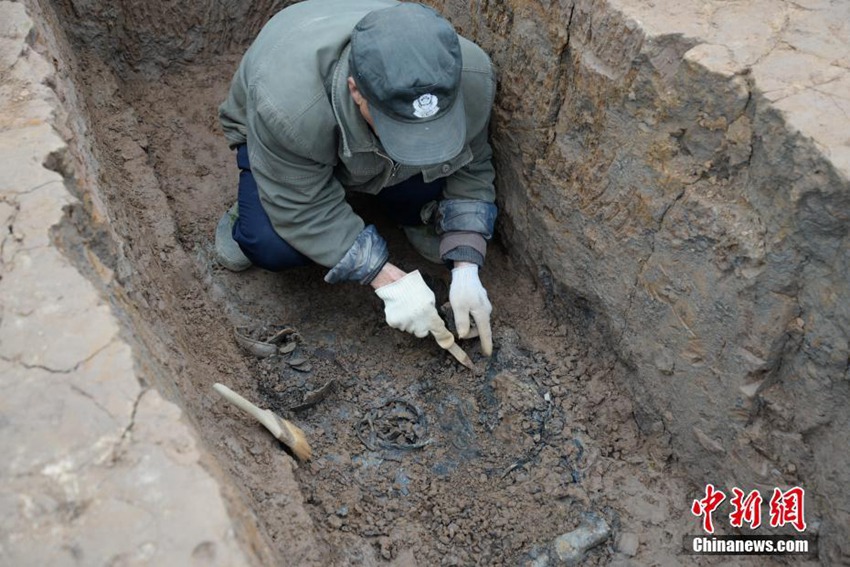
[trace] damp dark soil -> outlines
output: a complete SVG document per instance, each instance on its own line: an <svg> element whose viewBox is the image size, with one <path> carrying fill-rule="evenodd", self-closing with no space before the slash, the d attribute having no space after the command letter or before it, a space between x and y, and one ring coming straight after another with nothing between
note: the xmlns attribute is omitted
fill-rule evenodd
<svg viewBox="0 0 850 567"><path fill-rule="evenodd" d="M318 266L275 275L255 268L235 275L217 266L211 252L215 223L235 198L235 162L218 128L216 112L239 56L223 56L216 64L184 67L157 78L119 81L108 66L83 52L79 85L85 96L97 166L93 170L113 229L123 243L112 288L143 354L139 363L159 378L157 386L183 407L212 456L208 465L228 479L232 497L246 501L259 532L243 527L240 538L270 544L275 564L517 565L530 561L535 551L576 526L588 511L602 516L611 528L611 537L588 553L587 564L671 565L681 562L681 535L696 532L689 505L697 490L681 481L662 429L642 435L624 385L630 376L598 332L593 314L575 308L495 241L481 277L492 299L495 353L483 358L475 340L462 342L480 370L470 373L428 339L417 339L386 326L380 301L370 289L353 284L327 285ZM313 461L298 465L260 425L226 404L211 389L218 381L301 426L313 448ZM421 269L442 303L447 299L449 272L418 257L397 229L375 218L390 243L392 260L404 269ZM236 344L235 329L258 340L287 327L283 351L261 359ZM636 550L618 544L624 533L639 544Z"/></svg>

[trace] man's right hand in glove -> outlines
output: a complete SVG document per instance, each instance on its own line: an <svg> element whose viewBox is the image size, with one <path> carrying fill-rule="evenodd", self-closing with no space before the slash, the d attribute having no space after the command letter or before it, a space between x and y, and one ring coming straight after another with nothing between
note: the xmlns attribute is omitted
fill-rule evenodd
<svg viewBox="0 0 850 567"><path fill-rule="evenodd" d="M389 326L412 334L421 339L432 332L438 332L445 328L445 324L436 309L435 304L435 296L432 290L427 286L418 270L406 273L388 262L371 284L380 298L384 301L386 320Z"/></svg>

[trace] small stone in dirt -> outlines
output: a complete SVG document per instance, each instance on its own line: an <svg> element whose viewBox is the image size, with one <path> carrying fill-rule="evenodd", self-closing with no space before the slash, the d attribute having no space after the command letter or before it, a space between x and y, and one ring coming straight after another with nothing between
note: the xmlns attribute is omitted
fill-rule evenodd
<svg viewBox="0 0 850 567"><path fill-rule="evenodd" d="M401 468L397 473L394 480L393 485L393 489L398 491L405 496L409 495L409 490L408 486L411 481Z"/></svg>
<svg viewBox="0 0 850 567"><path fill-rule="evenodd" d="M553 543L554 552L562 563L568 567L578 565L583 559L586 552L607 539L610 533L610 528L602 517L594 513L587 513L584 518L582 523L577 529L557 537Z"/></svg>
<svg viewBox="0 0 850 567"><path fill-rule="evenodd" d="M342 520L338 517L333 515L328 517L327 522L330 527L334 529L340 529L343 524Z"/></svg>
<svg viewBox="0 0 850 567"><path fill-rule="evenodd" d="M301 372L308 372L312 370L312 365L308 363L301 363L303 364L294 365L291 367L295 370Z"/></svg>
<svg viewBox="0 0 850 567"><path fill-rule="evenodd" d="M378 538L378 541L380 548L381 555L383 559L388 560L392 559L392 540L388 537L384 536Z"/></svg>
<svg viewBox="0 0 850 567"><path fill-rule="evenodd" d="M235 455L238 460L244 457L244 452L241 444L232 436L227 436L224 441L229 450Z"/></svg>
<svg viewBox="0 0 850 567"><path fill-rule="evenodd" d="M550 567L550 558L547 549L542 547L534 547L528 555L526 561L519 563L524 567Z"/></svg>
<svg viewBox="0 0 850 567"><path fill-rule="evenodd" d="M348 506L342 506L336 510L335 514L341 518L343 518L347 516L349 512Z"/></svg>
<svg viewBox="0 0 850 567"><path fill-rule="evenodd" d="M302 365L306 363L307 361L305 358L301 357L292 357L287 361L289 365L294 367Z"/></svg>
<svg viewBox="0 0 850 567"><path fill-rule="evenodd" d="M616 543L616 550L619 552L631 557L636 555L639 545L639 539L636 533L629 532L623 532L619 534Z"/></svg>

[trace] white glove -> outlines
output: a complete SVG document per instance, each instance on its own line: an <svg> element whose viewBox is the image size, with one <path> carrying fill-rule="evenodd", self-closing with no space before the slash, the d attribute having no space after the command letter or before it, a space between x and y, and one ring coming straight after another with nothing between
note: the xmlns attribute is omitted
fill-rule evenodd
<svg viewBox="0 0 850 567"><path fill-rule="evenodd" d="M477 265L471 264L452 269L452 279L449 297L459 338L469 338L476 335L470 332L470 315L476 324L478 335L480 336L483 353L488 356L492 354L492 334L490 322L492 307L487 294L479 279Z"/></svg>
<svg viewBox="0 0 850 567"><path fill-rule="evenodd" d="M410 333L420 338L445 326L436 309L434 294L424 281L419 271L415 270L396 281L378 288L375 292L384 301L386 321L390 327Z"/></svg>

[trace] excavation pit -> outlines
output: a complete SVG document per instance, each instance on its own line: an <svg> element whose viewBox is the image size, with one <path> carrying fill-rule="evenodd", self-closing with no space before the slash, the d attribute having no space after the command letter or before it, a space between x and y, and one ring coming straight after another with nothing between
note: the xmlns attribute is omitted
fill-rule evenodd
<svg viewBox="0 0 850 567"><path fill-rule="evenodd" d="M235 199L237 167L217 124L217 109L242 54L260 26L283 5L266 1L247 12L222 4L184 8L128 2L106 7L60 1L39 11L60 72L56 90L72 108L64 127L72 154L54 156L50 167L68 173L80 202L55 234L63 249L121 313L123 331L148 382L183 409L209 455L207 466L223 485L241 544L260 564L337 565L364 564L543 564L557 561L554 541L592 516L611 530L586 556L588 566L632 559L640 565L677 563L683 537L698 530L689 506L718 460L740 457L719 433L704 434L717 418L688 397L687 382L641 381L647 364L663 379L685 371L671 341L640 353L637 337L675 319L677 340L690 341L691 372L708 358L690 326L698 316L670 298L688 287L657 265L668 241L641 248L644 219L660 234L666 223L699 224L680 209L699 199L673 183L656 185L669 203L663 208L643 194L651 167L622 158L603 173L552 159L552 152L585 152L604 162L593 123L602 116L598 102L613 92L626 102L605 119L633 124L631 103L651 89L640 65L621 70L592 57L597 45L569 42L586 6L574 4L547 33L550 45L526 28L523 42L502 48L492 41L530 8L493 6L481 22L460 9L444 6L462 33L484 43L496 61L515 73L526 58L560 61L557 72L542 71L527 87L530 110L518 109L519 84L502 83L494 121L502 219L482 276L494 307L495 354L483 358L475 340L462 343L482 372L469 372L434 344L391 330L384 322L381 302L367 289L351 284L325 285L323 268L309 267L275 275L255 269L234 275L216 264L211 249L216 222ZM607 232L590 228L580 238L609 272L581 274L568 287L570 256L558 223L571 215L552 193L541 194L526 214L522 199L558 178L575 182L585 216L616 234L616 241L642 259L622 272L607 264ZM720 137L724 158L700 173L687 168L709 157L717 128L695 133L665 126L679 134L650 149L651 159L673 159L670 171L696 186L710 178L735 181L761 154L740 159L747 143ZM313 460L299 464L266 430L218 398L211 388L218 381L302 427L313 448ZM357 209L379 225L400 268L422 270L441 304L447 300L448 272L418 257L400 231L364 202ZM296 349L255 355L235 340L233 329L290 328L298 334ZM720 270L749 278L761 268L760 244L744 239L729 245ZM731 133L752 133L758 118L751 94L728 91L717 97L741 119ZM748 477L784 485L801 480L791 458L768 449L765 457L784 466ZM654 50L652 62L674 82L680 70L663 66L693 46L672 41ZM749 379L780 380L777 362L751 354ZM610 205L603 192L634 174L630 205ZM692 387L701 394L710 380L735 409L738 389L711 375ZM551 128L540 148L522 139L520 157L511 153L514 137ZM732 321L734 309L719 304L710 317ZM637 290L612 310L618 286ZM539 165L543 182L519 191ZM579 134L564 135L562 106ZM673 306L666 320L655 303L660 295ZM774 426L778 419L768 411L750 418ZM634 328L641 309L647 309L646 328ZM579 62L605 78L594 84ZM701 239L690 252L698 255L711 247ZM723 209L716 218L750 218ZM618 91L628 76L633 92ZM777 321L792 312L776 309Z"/></svg>
<svg viewBox="0 0 850 567"><path fill-rule="evenodd" d="M123 69L79 43L74 52L81 70L75 81L87 104L93 157L99 164L98 186L115 231L126 245L123 258L104 257L121 276L127 295L123 302L134 339L156 359L149 362L173 399L184 408L209 450L254 516L278 564L368 564L392 561L426 564L512 564L539 554L560 535L577 527L583 512L599 513L618 530L639 532L646 547L678 533L673 496L683 490L661 473L667 465L663 445L640 438L622 382L629 375L613 354L591 340L591 327L582 328L495 244L483 275L494 304L495 354L486 360L474 341L463 342L483 372L476 375L455 362L431 340L419 340L391 329L384 322L381 301L369 290L353 284L329 285L321 281L325 270L314 266L276 275L256 269L234 275L216 265L211 248L216 222L235 197L236 165L217 124L216 113L244 45L238 44L215 58L166 66L155 74ZM294 421L304 430L315 454L312 462L296 465L265 429L214 395L212 383L220 381L258 404ZM397 230L366 205L366 211L389 240L393 260L404 269L422 269L441 304L448 300L448 272L419 258ZM296 351L259 358L238 345L232 329L295 328L300 336ZM392 410L392 399L421 409L407 438L393 441L363 424ZM336 385L323 400L297 411L305 395L334 380ZM590 552L591 562L606 563L614 551L614 538ZM635 518L638 501L651 503L650 518Z"/></svg>

